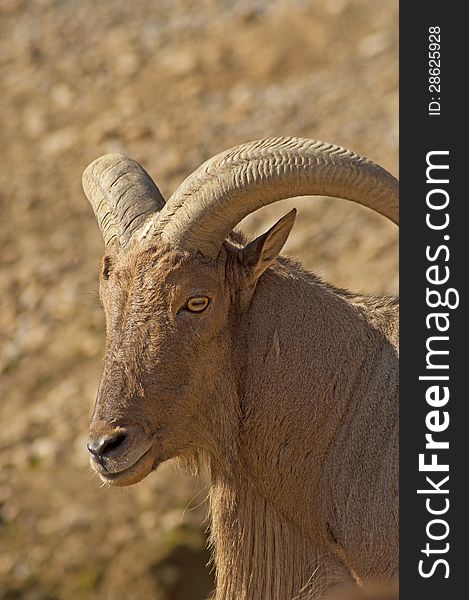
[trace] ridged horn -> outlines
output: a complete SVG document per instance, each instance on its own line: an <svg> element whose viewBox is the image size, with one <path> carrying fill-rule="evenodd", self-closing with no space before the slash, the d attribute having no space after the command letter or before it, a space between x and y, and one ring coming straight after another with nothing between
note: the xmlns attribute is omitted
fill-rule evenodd
<svg viewBox="0 0 469 600"><path fill-rule="evenodd" d="M165 201L159 190L151 178L138 162L123 155L115 153L102 156L94 161L85 169L82 179L83 188L88 199L92 206L104 239L105 247L117 240L122 247L126 247L139 228L151 215L160 211L165 206Z"/></svg>
<svg viewBox="0 0 469 600"><path fill-rule="evenodd" d="M315 140L290 137L283 137L255 141L237 146L219 154L207 161L186 179L168 201L153 225L153 235L160 235L165 242L173 246L199 252L208 258L216 258L223 242L233 229L245 216L263 206L292 196L317 195L343 198L363 205L383 215L398 225L399 218L399 202L398 181L384 169L371 161L342 147Z"/></svg>

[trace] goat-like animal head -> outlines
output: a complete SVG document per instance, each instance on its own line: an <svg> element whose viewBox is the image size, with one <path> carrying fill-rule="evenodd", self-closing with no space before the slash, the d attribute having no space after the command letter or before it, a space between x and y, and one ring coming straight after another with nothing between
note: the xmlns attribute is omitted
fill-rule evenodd
<svg viewBox="0 0 469 600"><path fill-rule="evenodd" d="M139 481L165 459L199 451L210 451L210 435L207 414L224 400L218 397L217 382L233 379L233 338L254 293L259 277L277 258L293 225L296 211L291 211L263 235L244 247L226 240L234 227L249 213L266 204L291 196L318 195L342 197L367 206L398 222L398 182L379 166L345 149L321 142L296 138L274 138L238 146L207 161L187 179L166 204L155 184L138 163L121 155L107 155L96 160L84 171L83 182L85 192L92 205L104 238L106 251L100 266L100 295L106 316L106 349L102 377L91 423L91 433L88 445L92 465L104 481L116 485L129 485Z"/></svg>

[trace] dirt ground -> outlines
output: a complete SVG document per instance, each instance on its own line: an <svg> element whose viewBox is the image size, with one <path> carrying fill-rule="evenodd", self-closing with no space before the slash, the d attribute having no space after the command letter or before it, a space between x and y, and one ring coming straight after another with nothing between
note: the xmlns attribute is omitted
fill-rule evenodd
<svg viewBox="0 0 469 600"><path fill-rule="evenodd" d="M85 448L87 424L98 382L103 345L103 317L97 297L96 267L102 248L100 233L81 188L81 173L89 162L104 152L121 151L139 160L153 176L166 196L206 158L237 143L281 134L314 137L350 147L397 173L397 0L227 1L152 0L95 2L91 0L0 0L0 146L0 599L108 599L202 600L212 587L204 547L205 485L166 465L136 487L124 490L104 489L91 474ZM366 292L397 293L397 232L394 226L369 211L338 200L305 198L281 202L247 218L246 231L259 234L292 205L300 211L286 252L333 283Z"/></svg>

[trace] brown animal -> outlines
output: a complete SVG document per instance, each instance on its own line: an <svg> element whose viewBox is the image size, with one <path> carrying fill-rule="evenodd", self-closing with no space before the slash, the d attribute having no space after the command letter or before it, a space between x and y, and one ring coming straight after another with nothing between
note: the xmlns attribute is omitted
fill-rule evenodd
<svg viewBox="0 0 469 600"><path fill-rule="evenodd" d="M210 472L211 541L215 559L218 600L287 600L318 597L332 587L368 578L389 579L398 568L398 412L397 301L391 298L363 296L333 287L279 255L294 222L295 211L290 212L263 235L248 243L232 229L249 213L266 204L291 196L323 194L359 202L398 223L398 182L384 169L348 150L324 142L294 138L274 138L241 145L212 158L186 179L167 204L146 172L134 161L117 154L100 157L85 170L83 184L103 234L106 250L100 266L100 294L106 317L106 353L88 444L92 466L106 483L121 486L139 482L164 461L176 457L193 468L206 463Z"/></svg>

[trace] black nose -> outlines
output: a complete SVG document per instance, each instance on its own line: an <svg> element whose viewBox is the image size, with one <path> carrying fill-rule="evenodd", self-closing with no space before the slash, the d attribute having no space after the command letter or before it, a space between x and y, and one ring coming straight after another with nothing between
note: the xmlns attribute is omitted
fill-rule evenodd
<svg viewBox="0 0 469 600"><path fill-rule="evenodd" d="M125 433L119 433L112 436L107 436L101 437L95 440L90 440L87 445L87 448L91 454L98 458L103 458L113 450L119 447L124 442L127 437Z"/></svg>

